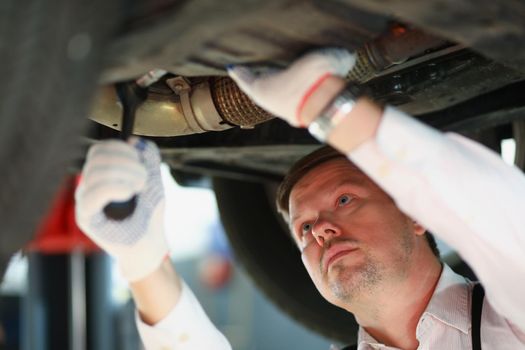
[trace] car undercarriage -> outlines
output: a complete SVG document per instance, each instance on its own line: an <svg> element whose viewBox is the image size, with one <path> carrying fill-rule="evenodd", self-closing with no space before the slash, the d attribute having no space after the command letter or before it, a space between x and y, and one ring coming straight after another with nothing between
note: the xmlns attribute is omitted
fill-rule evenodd
<svg viewBox="0 0 525 350"><path fill-rule="evenodd" d="M192 186L208 178L217 196L223 222L237 257L265 293L284 310L299 321L329 337L347 342L355 342L356 324L352 317L321 299L301 264L297 250L284 232L286 228L276 215L273 200L276 185L294 161L320 145L304 130L294 129L255 105L226 75L225 67L230 64L242 64L261 70L283 68L300 55L313 49L331 46L343 47L358 52L357 68L346 78L363 87L375 101L396 106L426 123L442 130L462 133L481 142L498 152L502 139L514 138L516 142L516 165L525 168L525 98L525 4L509 0L487 1L467 1L437 0L418 2L403 0L389 1L373 0L247 1L179 0L129 1L124 8L96 3L89 11L69 5L64 0L54 13L87 19L78 23L91 23L89 27L78 29L73 22L70 36L44 37L60 31L52 31L37 38L32 52L17 51L14 39L11 48L0 48L0 52L14 52L6 59L18 69L3 68L10 88L2 93L1 132L4 149L1 156L2 168L12 165L4 180L13 189L1 191L2 222L7 222L1 237L3 263L30 238L64 169L78 159L82 146L105 138L116 137L120 128L121 108L113 88L115 82L134 81L150 71L165 72L148 90L148 99L138 110L134 133L154 140L160 146L163 158L180 184ZM70 61L87 46L85 37L74 36L78 33L89 33L90 54L69 68L43 53L38 42L64 41L47 47L65 48ZM22 191L22 185L10 179L32 175L27 195L13 205L13 197ZM45 77L37 99L20 93L25 87L35 86L38 75ZM26 165L18 165L12 160L20 155L20 143L24 146ZM40 55L38 62L28 63L16 55ZM22 18L17 3L13 1L11 16ZM36 185L46 179L56 184L43 189ZM19 35L32 35L39 27L35 25ZM24 101L31 101L34 110L23 108ZM91 62L82 75L73 73L87 65ZM457 269L467 268L459 261Z"/></svg>

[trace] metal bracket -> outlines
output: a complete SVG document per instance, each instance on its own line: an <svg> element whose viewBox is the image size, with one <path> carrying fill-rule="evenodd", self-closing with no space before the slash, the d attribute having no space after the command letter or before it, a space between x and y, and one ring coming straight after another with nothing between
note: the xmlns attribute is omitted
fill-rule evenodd
<svg viewBox="0 0 525 350"><path fill-rule="evenodd" d="M183 115L188 125L193 132L198 133L202 133L206 131L198 122L193 110L191 103L190 95L192 88L188 81L182 77L174 77L176 78L167 79L166 83L172 90L176 94L180 97L181 104L183 112Z"/></svg>

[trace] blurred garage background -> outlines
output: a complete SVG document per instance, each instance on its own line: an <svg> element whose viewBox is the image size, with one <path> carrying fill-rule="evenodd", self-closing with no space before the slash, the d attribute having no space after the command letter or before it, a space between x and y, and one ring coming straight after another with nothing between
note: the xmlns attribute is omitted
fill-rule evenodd
<svg viewBox="0 0 525 350"><path fill-rule="evenodd" d="M25 255L19 254L14 257L1 288L0 317L1 327L0 331L1 349L45 350L50 349L86 349L81 339L87 337L88 348L99 349L137 350L143 348L134 325L134 309L125 281L121 279L111 260L97 252L87 259L86 269L76 273L96 275L92 279L86 278L87 283L68 277L75 268L75 263L71 256L60 254L44 255L32 252ZM306 329L282 313L261 294L232 256L220 224L213 191L203 188L187 188L178 186L172 179L168 169L164 167L163 172L167 194L169 240L172 247L172 259L177 269L194 292L211 319L228 338L234 349L241 350L290 349L329 349L332 342ZM87 315L80 309L86 304ZM83 259L83 253L78 252L77 258ZM68 344L68 338L75 340Z"/></svg>

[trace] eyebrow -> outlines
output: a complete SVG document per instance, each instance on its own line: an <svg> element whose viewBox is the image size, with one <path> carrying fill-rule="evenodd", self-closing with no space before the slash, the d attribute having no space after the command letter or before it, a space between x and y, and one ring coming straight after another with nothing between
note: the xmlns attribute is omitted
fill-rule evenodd
<svg viewBox="0 0 525 350"><path fill-rule="evenodd" d="M365 188L361 185L363 184L365 180L360 178L356 177L352 177L351 179L345 179L338 182L327 190L328 196L331 197L335 195L338 191L340 187L347 186L349 185L361 188ZM302 216L301 215L300 213L292 217L290 217L290 221L289 225L293 233L294 225L295 221Z"/></svg>

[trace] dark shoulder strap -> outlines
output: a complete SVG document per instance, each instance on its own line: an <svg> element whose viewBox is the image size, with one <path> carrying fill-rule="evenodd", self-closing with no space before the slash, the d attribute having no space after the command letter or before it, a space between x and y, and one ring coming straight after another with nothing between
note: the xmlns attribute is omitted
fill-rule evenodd
<svg viewBox="0 0 525 350"><path fill-rule="evenodd" d="M481 319L484 297L484 288L478 283L473 286L471 309L471 322L472 330L471 334L472 338L472 350L481 350L481 340L480 335ZM354 344L343 348L342 350L358 350L358 345Z"/></svg>
<svg viewBox="0 0 525 350"><path fill-rule="evenodd" d="M481 350L481 340L480 335L481 319L483 303L484 295L484 288L478 283L473 286L471 309L471 324L472 330L471 334L472 338L472 350Z"/></svg>

